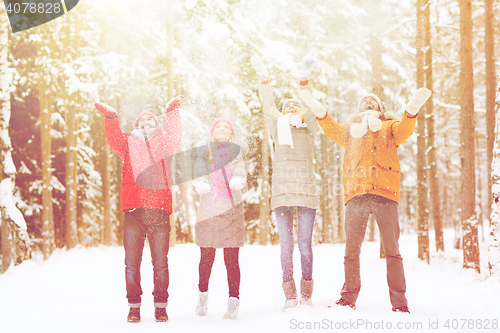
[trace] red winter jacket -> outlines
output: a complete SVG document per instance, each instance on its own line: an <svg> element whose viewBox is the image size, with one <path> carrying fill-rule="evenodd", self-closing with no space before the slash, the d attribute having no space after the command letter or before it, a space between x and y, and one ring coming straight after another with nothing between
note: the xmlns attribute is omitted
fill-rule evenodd
<svg viewBox="0 0 500 333"><path fill-rule="evenodd" d="M157 126L146 141L131 133L123 133L120 127L118 118L109 119L105 117L105 132L108 144L120 157L123 161L121 189L120 199L122 211L138 208L154 208L172 212L172 196L170 188L165 184L170 184L171 172L171 168L169 156L173 156L177 150L180 144L182 131L182 125L180 119L179 111L177 110L166 113L166 125L169 130L163 133L158 121L155 116ZM137 161L144 161L144 165L152 165L151 160L158 162L163 174L162 179L159 179L160 189L149 189L140 187L136 184L137 170ZM134 171L136 172L135 178Z"/></svg>

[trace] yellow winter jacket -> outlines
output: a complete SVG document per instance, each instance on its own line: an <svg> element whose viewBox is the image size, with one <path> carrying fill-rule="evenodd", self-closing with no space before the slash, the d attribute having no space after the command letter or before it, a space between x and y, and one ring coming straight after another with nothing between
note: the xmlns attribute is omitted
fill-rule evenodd
<svg viewBox="0 0 500 333"><path fill-rule="evenodd" d="M362 138L355 138L351 136L350 131L351 122L339 124L328 114L322 119L317 119L325 134L336 143L345 148L343 167L344 204L354 197L363 194L372 194L379 195L399 203L400 169L397 148L411 136L415 126L417 115L413 116L405 112L402 120L383 120L382 128L376 132L369 130Z"/></svg>

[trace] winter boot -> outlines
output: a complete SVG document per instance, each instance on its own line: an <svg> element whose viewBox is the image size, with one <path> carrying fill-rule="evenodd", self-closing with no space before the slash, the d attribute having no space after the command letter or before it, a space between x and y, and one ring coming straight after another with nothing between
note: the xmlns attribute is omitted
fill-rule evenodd
<svg viewBox="0 0 500 333"><path fill-rule="evenodd" d="M312 307L312 302L311 298L313 290L314 281L312 279L310 280L306 280L303 278L301 278L300 288L301 292L301 296L300 303L306 305L308 305Z"/></svg>
<svg viewBox="0 0 500 333"><path fill-rule="evenodd" d="M268 72L261 57L257 55L251 57L250 61L252 65L256 71L262 83L266 82L268 79Z"/></svg>
<svg viewBox="0 0 500 333"><path fill-rule="evenodd" d="M129 311L129 313L127 317L127 321L131 323L138 323L141 321L140 312L140 308L138 307L131 307Z"/></svg>
<svg viewBox="0 0 500 333"><path fill-rule="evenodd" d="M309 56L306 56L302 59L299 74L299 78L301 82L302 85L308 84L308 80L315 62L313 57Z"/></svg>
<svg viewBox="0 0 500 333"><path fill-rule="evenodd" d="M240 303L240 300L237 298L233 297L229 297L227 307L228 307L223 319L237 319L238 311Z"/></svg>
<svg viewBox="0 0 500 333"><path fill-rule="evenodd" d="M196 314L199 316L206 316L207 314L207 309L208 295L208 291L204 292L199 292L198 302L197 305L196 310Z"/></svg>
<svg viewBox="0 0 500 333"><path fill-rule="evenodd" d="M155 308L155 321L158 322L164 322L168 321L168 316L166 312L166 308Z"/></svg>
<svg viewBox="0 0 500 333"><path fill-rule="evenodd" d="M296 287L294 279L293 279L289 281L283 281L282 285L283 287L284 293L286 298L283 310L284 311L289 308L292 308L297 306L297 296Z"/></svg>
<svg viewBox="0 0 500 333"><path fill-rule="evenodd" d="M340 306L348 306L354 310L356 309L356 308L355 304L353 304L341 298L341 299L338 300L334 303Z"/></svg>
<svg viewBox="0 0 500 333"><path fill-rule="evenodd" d="M408 306L401 306L403 307L393 308L391 309L395 312L399 312L411 314L410 313Z"/></svg>

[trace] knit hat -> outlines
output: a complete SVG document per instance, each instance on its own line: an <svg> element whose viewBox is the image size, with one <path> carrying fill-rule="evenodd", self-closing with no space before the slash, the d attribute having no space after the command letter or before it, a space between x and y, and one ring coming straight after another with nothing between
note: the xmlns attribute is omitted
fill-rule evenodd
<svg viewBox="0 0 500 333"><path fill-rule="evenodd" d="M149 115L153 117L155 119L156 123L156 127L160 126L159 125L159 123L155 115L152 113L148 111L142 111L136 118L134 124L134 128L137 128L139 119L143 116L145 115Z"/></svg>
<svg viewBox="0 0 500 333"><path fill-rule="evenodd" d="M360 100L359 99L358 108L358 112L359 112L361 105L361 104L364 99L368 97L372 97L377 103L379 107L379 111L383 113L384 111L383 105L379 97L374 94L367 94L363 96L362 96Z"/></svg>
<svg viewBox="0 0 500 333"><path fill-rule="evenodd" d="M287 99L283 104L281 112L283 113L287 104L294 102L298 104L300 108L301 106L301 101L296 99Z"/></svg>
<svg viewBox="0 0 500 333"><path fill-rule="evenodd" d="M235 129L234 125L229 119L225 118L217 118L212 124L210 130L210 136L212 136L214 129L217 124L222 121L227 123L229 124L231 128L232 134L233 136L237 135L235 133Z"/></svg>

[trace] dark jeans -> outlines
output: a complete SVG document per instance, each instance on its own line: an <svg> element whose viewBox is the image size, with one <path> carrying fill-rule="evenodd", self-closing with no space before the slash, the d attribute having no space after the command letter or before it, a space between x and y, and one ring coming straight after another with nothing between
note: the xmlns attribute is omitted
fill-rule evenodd
<svg viewBox="0 0 500 333"><path fill-rule="evenodd" d="M239 246L234 248L224 248L224 260L227 272L227 276L229 291L229 297L239 298L240 273L239 262ZM208 291L208 285L215 257L216 249L212 248L200 247L201 253L199 267L199 291L204 292Z"/></svg>
<svg viewBox="0 0 500 333"><path fill-rule="evenodd" d="M398 242L400 233L398 214L398 205L396 202L378 195L368 194L354 197L346 203L346 218L345 223L346 243L344 263L345 277L345 282L341 292L342 298L350 303L355 304L361 287L360 268L360 255L361 247L365 234L368 219L370 214L373 214L379 227L386 256L387 276L391 302L394 307L407 306L407 300L405 295L406 289L403 261L399 251L399 246Z"/></svg>
<svg viewBox="0 0 500 333"><path fill-rule="evenodd" d="M170 212L151 208L141 208L129 212L125 212L124 223L124 231L123 240L125 252L125 269L127 298L130 307L140 307L142 294L140 268L145 239L148 239L150 248L154 273L154 288L153 292L155 307L166 307L168 298L169 273L168 268L168 258L170 230L171 229L169 221Z"/></svg>
<svg viewBox="0 0 500 333"><path fill-rule="evenodd" d="M275 208L275 214L277 222L280 241L281 257L281 263L283 274L283 281L290 281L293 277L293 257L294 243L293 226L295 209L297 210L298 222L298 246L301 257L301 261L302 277L306 280L312 280L313 259L312 242L312 237L316 213L315 209L302 206L290 207L281 206Z"/></svg>

